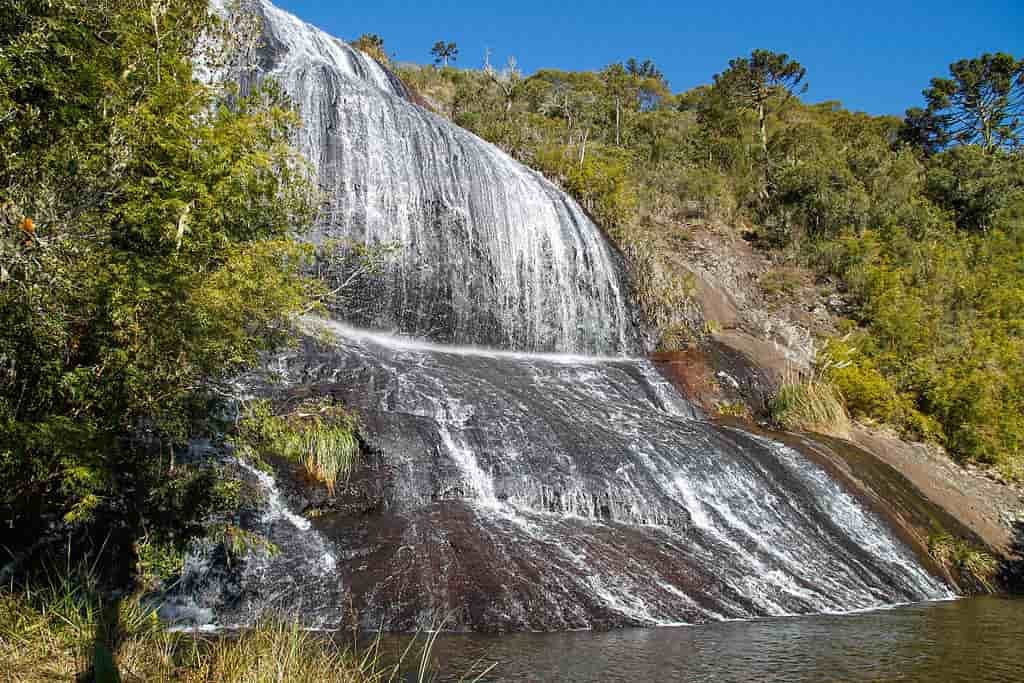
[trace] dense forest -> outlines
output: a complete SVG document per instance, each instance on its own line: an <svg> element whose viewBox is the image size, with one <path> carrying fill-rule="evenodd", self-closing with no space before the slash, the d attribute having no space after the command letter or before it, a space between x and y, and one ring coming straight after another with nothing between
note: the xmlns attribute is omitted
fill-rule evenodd
<svg viewBox="0 0 1024 683"><path fill-rule="evenodd" d="M689 217L725 225L752 241L778 263L811 270L817 278L837 281L851 308L837 335L820 340L817 367L785 391L788 405L840 396L851 416L893 425L912 438L940 442L959 460L997 465L1008 479L1024 477L1024 164L1020 143L1024 125L1024 63L1006 54L986 54L950 65L949 73L925 85L922 107L909 110L904 119L847 111L839 102L805 103L799 96L813 77L790 56L758 50L733 60L704 85L675 95L655 63L630 59L595 72L541 71L524 77L512 59L504 69L399 65L398 73L437 110L558 182L579 200L620 247L630 262L639 299L650 322L660 328L662 348L672 348L714 328L694 326L685 315L692 284L673 256L685 248ZM763 287L788 288L785 267ZM374 55L384 55L379 37Z"/></svg>

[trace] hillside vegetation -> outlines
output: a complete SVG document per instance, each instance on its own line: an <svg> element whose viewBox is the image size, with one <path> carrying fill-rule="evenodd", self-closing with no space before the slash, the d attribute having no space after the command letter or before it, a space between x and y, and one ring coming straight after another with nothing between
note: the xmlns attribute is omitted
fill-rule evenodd
<svg viewBox="0 0 1024 683"><path fill-rule="evenodd" d="M471 70L403 65L400 76L442 113L555 180L575 196L620 247L629 261L644 312L662 334L662 347L671 348L708 331L692 324L692 281L678 262L688 246L686 224L694 218L730 227L777 262L811 269L817 278L836 281L850 307L839 334L820 341L818 376L836 386L852 416L892 424L910 436L938 441L958 459L998 465L1006 476L1021 477L1024 458L1024 165L1020 145L1024 65L1008 55L988 55L951 65L949 78L936 78L925 92L925 107L910 110L905 119L847 111L837 102L808 104L798 99L811 76L787 55L757 51L730 63L707 85L674 95L654 63L631 60L594 72L541 71L526 77L511 63L504 69Z"/></svg>

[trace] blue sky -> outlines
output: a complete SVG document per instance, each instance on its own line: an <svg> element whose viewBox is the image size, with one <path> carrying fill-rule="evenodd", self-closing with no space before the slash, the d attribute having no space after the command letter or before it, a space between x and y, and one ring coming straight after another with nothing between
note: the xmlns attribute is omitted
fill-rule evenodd
<svg viewBox="0 0 1024 683"><path fill-rule="evenodd" d="M1005 51L1024 58L1024 0L932 1L805 2L763 3L740 0L691 3L632 0L628 2L523 0L464 3L435 0L366 0L342 3L312 0L275 0L278 5L341 38L352 38L367 31L383 36L387 51L400 61L430 62L429 49L436 40L456 41L460 50L457 65L480 67L486 47L493 51L492 63L501 64L513 54L524 72L550 67L572 70L593 69L631 57L654 59L677 92L707 82L733 58L760 47L786 52L807 66L809 88L805 101L841 100L848 108L879 114L898 114L921 101L920 93L932 76L944 75L950 62L986 52Z"/></svg>

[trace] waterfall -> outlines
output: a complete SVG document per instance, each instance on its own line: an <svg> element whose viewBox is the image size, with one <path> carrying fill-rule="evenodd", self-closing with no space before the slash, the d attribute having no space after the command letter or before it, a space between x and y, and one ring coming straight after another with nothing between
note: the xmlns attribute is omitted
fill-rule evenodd
<svg viewBox="0 0 1024 683"><path fill-rule="evenodd" d="M333 591L312 593L322 623L355 606L366 629L429 629L441 614L457 628L542 630L678 623L812 612L841 612L951 596L947 586L927 572L884 522L811 461L785 445L706 421L640 354L634 317L616 254L580 207L552 184L482 140L414 104L401 83L367 56L263 1L266 39L261 75L278 79L298 105L305 124L299 142L331 200L313 239L344 237L370 244L399 243L399 256L380 277L354 291L332 320L311 319L302 348L289 351L246 379L255 392L273 393L300 388L304 394L333 396L358 412L368 449L354 488L364 487L357 514L324 515L309 528L270 503L298 556L314 557L326 547L332 563L285 564L302 576L265 575L269 594L279 582L302 591L304 580L334 576Z"/></svg>
<svg viewBox="0 0 1024 683"><path fill-rule="evenodd" d="M541 176L475 136L412 103L404 86L371 58L269 4L262 3L266 31L262 76L277 80L298 106L304 123L298 143L330 200L315 239L352 239L369 244L398 246L397 254L384 274L348 291L340 307L342 317L361 326L399 331L445 342L480 344L518 349L592 353L623 353L637 348L636 334L616 255L578 205Z"/></svg>
<svg viewBox="0 0 1024 683"><path fill-rule="evenodd" d="M355 522L356 529L332 537L343 556L376 557L360 578L375 586L366 596L366 627L408 628L424 627L431 605L461 606L463 625L544 630L628 624L647 625L814 612L842 612L951 595L943 583L926 572L886 525L820 469L794 450L769 440L707 422L667 386L647 360L492 351L397 339L328 321L309 321L320 328L301 350L280 357L276 379L286 385L318 387L358 410L375 451L387 466L388 513ZM375 547L381 537L394 539L390 547Z"/></svg>

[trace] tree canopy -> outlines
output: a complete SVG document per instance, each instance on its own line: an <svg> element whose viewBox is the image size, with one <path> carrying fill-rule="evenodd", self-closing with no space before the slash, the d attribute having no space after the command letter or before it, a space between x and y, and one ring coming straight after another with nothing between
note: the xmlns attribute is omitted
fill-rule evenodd
<svg viewBox="0 0 1024 683"><path fill-rule="evenodd" d="M976 58L959 60L949 66L950 78L935 77L923 92L926 103L924 108L917 107L907 110L904 137L931 154L955 144L976 144L989 154L998 149L1008 150L1019 147L1024 126L1024 60L1019 60L1007 53L986 53Z"/></svg>
<svg viewBox="0 0 1024 683"><path fill-rule="evenodd" d="M448 66L450 61L456 61L458 53L458 46L453 42L437 41L432 47L430 52L435 58L435 64L440 64L444 67Z"/></svg>
<svg viewBox="0 0 1024 683"><path fill-rule="evenodd" d="M763 194L768 195L771 181L771 163L769 153L767 123L773 102L784 103L795 94L805 92L807 88L805 68L786 54L757 49L748 57L741 57L730 60L728 69L714 77L714 85L734 106L751 109L757 113L759 135L763 160Z"/></svg>

